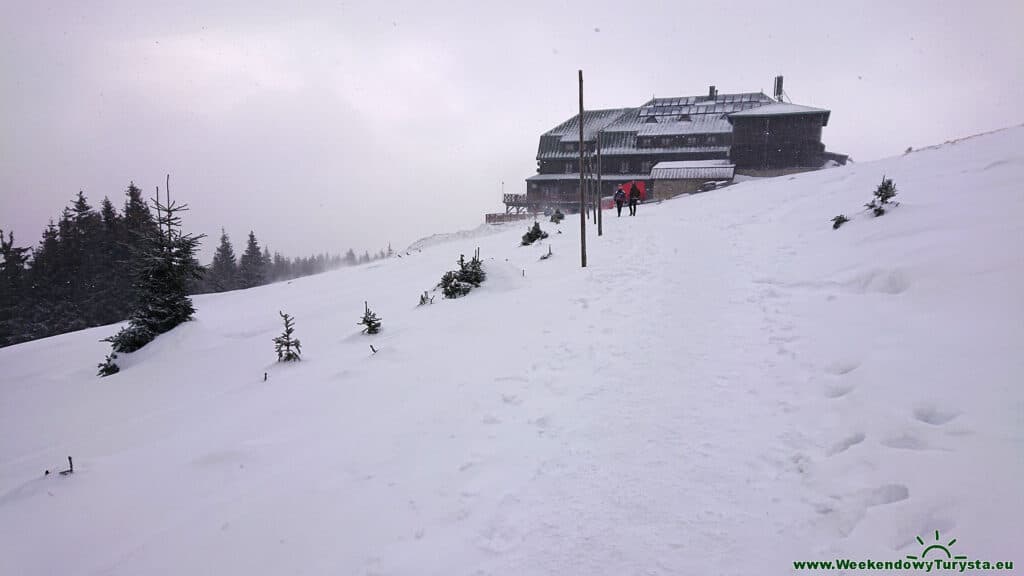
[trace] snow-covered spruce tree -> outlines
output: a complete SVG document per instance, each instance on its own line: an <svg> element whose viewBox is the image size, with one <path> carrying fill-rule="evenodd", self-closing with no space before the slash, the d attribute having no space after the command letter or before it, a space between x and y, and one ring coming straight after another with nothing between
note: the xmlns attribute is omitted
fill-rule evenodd
<svg viewBox="0 0 1024 576"><path fill-rule="evenodd" d="M135 267L133 274L137 296L136 306L130 316L128 325L120 330L117 334L104 340L110 342L114 353L130 353L142 348L156 337L191 319L195 311L187 292L188 281L201 278L203 269L195 258L195 254L204 235L182 234L180 212L189 210L187 205L179 205L172 201L168 191L166 204L160 202L158 189L157 196L151 202L157 214L156 225L138 244L139 254L133 260Z"/></svg>
<svg viewBox="0 0 1024 576"><path fill-rule="evenodd" d="M299 340L293 337L294 329L294 318L289 315L279 311L284 323L284 332L279 336L274 338L275 349L277 356L279 362L299 361L301 352L301 344Z"/></svg>
<svg viewBox="0 0 1024 576"><path fill-rule="evenodd" d="M443 296L448 299L453 299L468 294L472 288L470 284L460 281L458 277L458 272L454 271L448 271L442 277L439 286L442 290Z"/></svg>
<svg viewBox="0 0 1024 576"><path fill-rule="evenodd" d="M103 363L98 364L98 376L104 377L118 373L120 369L116 362L117 356L116 352L112 352L107 355Z"/></svg>
<svg viewBox="0 0 1024 576"><path fill-rule="evenodd" d="M486 274L482 267L482 262L479 256L479 248L477 248L472 259L467 263L464 259L464 255L460 255L458 277L460 281L470 284L475 287L479 287L482 282L486 279Z"/></svg>
<svg viewBox="0 0 1024 576"><path fill-rule="evenodd" d="M486 278L479 255L479 247L469 262L465 261L464 255L460 255L458 262L459 270L446 272L443 276L439 285L445 298L452 299L468 294L473 287L478 287Z"/></svg>
<svg viewBox="0 0 1024 576"><path fill-rule="evenodd" d="M364 325L362 332L368 334L378 334L381 328L381 320L368 306L368 302L364 302L365 309L363 317L357 325Z"/></svg>
<svg viewBox="0 0 1024 576"><path fill-rule="evenodd" d="M535 221L533 225L524 236L523 234L521 245L525 246L531 244L540 239L547 238L549 235L540 228L539 222Z"/></svg>
<svg viewBox="0 0 1024 576"><path fill-rule="evenodd" d="M891 202L892 198L896 196L897 192L892 180L888 179L883 176L882 182L873 193L875 197L868 203L864 207L871 209L876 217L885 214L885 206Z"/></svg>

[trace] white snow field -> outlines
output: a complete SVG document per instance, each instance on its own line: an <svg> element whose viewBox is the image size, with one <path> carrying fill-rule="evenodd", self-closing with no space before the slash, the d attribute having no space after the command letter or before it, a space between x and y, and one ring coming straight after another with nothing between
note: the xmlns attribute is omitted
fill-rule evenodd
<svg viewBox="0 0 1024 576"><path fill-rule="evenodd" d="M121 373L103 380L95 375L114 325L0 349L0 575L515 575L792 574L794 561L840 558L894 560L922 552L917 539L957 539L952 551L970 558L1024 562L1020 541L1024 495L1024 127L1015 127L887 160L746 183L639 208L635 219L606 212L603 238L588 225L589 268L579 268L578 215L543 227L552 237L531 247L518 247L526 222L433 239L399 258L250 290L197 297L198 317L123 360ZM418 296L479 245L489 280L467 297L417 308ZM271 339L282 331L279 309L294 315L304 357L299 364L276 364ZM894 179L901 205L876 219L862 209L884 175ZM384 319L381 335L364 336L356 325L365 301ZM835 232L829 220L841 212L853 220ZM73 455L74 475L42 474L63 469Z"/></svg>

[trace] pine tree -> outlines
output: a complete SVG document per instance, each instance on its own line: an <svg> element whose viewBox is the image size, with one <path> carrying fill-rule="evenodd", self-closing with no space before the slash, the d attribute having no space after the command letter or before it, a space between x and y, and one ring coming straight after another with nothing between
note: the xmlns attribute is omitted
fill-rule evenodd
<svg viewBox="0 0 1024 576"><path fill-rule="evenodd" d="M363 333L370 334L376 334L380 331L381 325L381 320L374 312L369 309L367 302L364 302L365 310L364 315L357 325L364 325Z"/></svg>
<svg viewBox="0 0 1024 576"><path fill-rule="evenodd" d="M265 283L265 267L261 250L253 231L250 231L248 239L247 247L240 260L239 271L239 288L249 288L261 285Z"/></svg>
<svg viewBox="0 0 1024 576"><path fill-rule="evenodd" d="M160 201L158 188L157 197L151 201L157 214L155 230L143 239L141 251L134 260L137 266L134 273L139 300L129 319L129 324L119 332L105 340L112 343L113 353L127 353L135 351L144 346L158 336L191 319L195 311L187 292L189 280L201 278L203 269L195 258L195 254L204 235L182 234L180 212L188 210L187 205L179 205L172 201L168 192L166 205Z"/></svg>
<svg viewBox="0 0 1024 576"><path fill-rule="evenodd" d="M344 264L348 266L356 265L358 262L356 255L352 249L350 248L347 252L344 257Z"/></svg>
<svg viewBox="0 0 1024 576"><path fill-rule="evenodd" d="M125 303L127 299L124 295L126 291L130 291L130 283L121 281L119 274L125 255L121 243L123 227L122 219L108 197L104 197L101 203L97 236L91 249L95 260L92 264L95 274L91 288L94 294L91 314L89 320L89 325L104 325L124 319L129 310Z"/></svg>
<svg viewBox="0 0 1024 576"><path fill-rule="evenodd" d="M26 267L28 260L29 247L15 247L13 232L8 232L7 240L0 229L0 347L26 340L24 311L28 296L26 288L28 274Z"/></svg>
<svg viewBox="0 0 1024 576"><path fill-rule="evenodd" d="M294 327L293 323L294 319L289 315L279 311L284 323L284 332L279 336L274 338L275 350L277 354L278 362L300 361L301 344L298 339L293 339Z"/></svg>
<svg viewBox="0 0 1024 576"><path fill-rule="evenodd" d="M210 267L209 278L211 286L216 293L236 289L238 282L238 266L232 245L226 231L222 228L220 243L215 253Z"/></svg>

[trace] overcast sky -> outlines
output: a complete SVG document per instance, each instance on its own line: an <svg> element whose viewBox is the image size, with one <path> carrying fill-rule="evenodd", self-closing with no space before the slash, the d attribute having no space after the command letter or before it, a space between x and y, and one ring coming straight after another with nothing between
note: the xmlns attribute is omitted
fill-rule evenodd
<svg viewBox="0 0 1024 576"><path fill-rule="evenodd" d="M502 210L500 192L525 192L524 179L535 172L538 135L576 113L576 69L584 69L586 108L637 106L653 96L702 95L712 83L722 92L771 91L774 76L781 73L793 102L833 110L823 138L828 148L864 161L974 133L1024 123L1024 33L1024 2L624 2L402 2L114 1L16 2L5 2L0 35L0 229L13 230L22 245L37 243L43 227L81 189L95 205L107 194L119 205L132 179L150 195L170 172L172 195L194 208L185 218L186 230L216 235L223 225L240 249L248 230L283 254L403 247L426 234L475 227L487 212ZM204 262L212 253L213 237L204 249Z"/></svg>

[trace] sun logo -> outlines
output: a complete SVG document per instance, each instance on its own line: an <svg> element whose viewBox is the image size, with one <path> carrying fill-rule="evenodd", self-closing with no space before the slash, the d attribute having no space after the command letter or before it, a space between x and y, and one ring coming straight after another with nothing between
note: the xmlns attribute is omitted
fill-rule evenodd
<svg viewBox="0 0 1024 576"><path fill-rule="evenodd" d="M958 541L954 538L944 545L940 543L940 534L937 529L935 532L935 544L927 545L919 535L917 538L918 543L925 547L920 556L908 555L906 557L911 560L926 559L929 552L936 551L945 554L946 559L950 559L962 560L968 557L965 555L953 556L949 549Z"/></svg>

